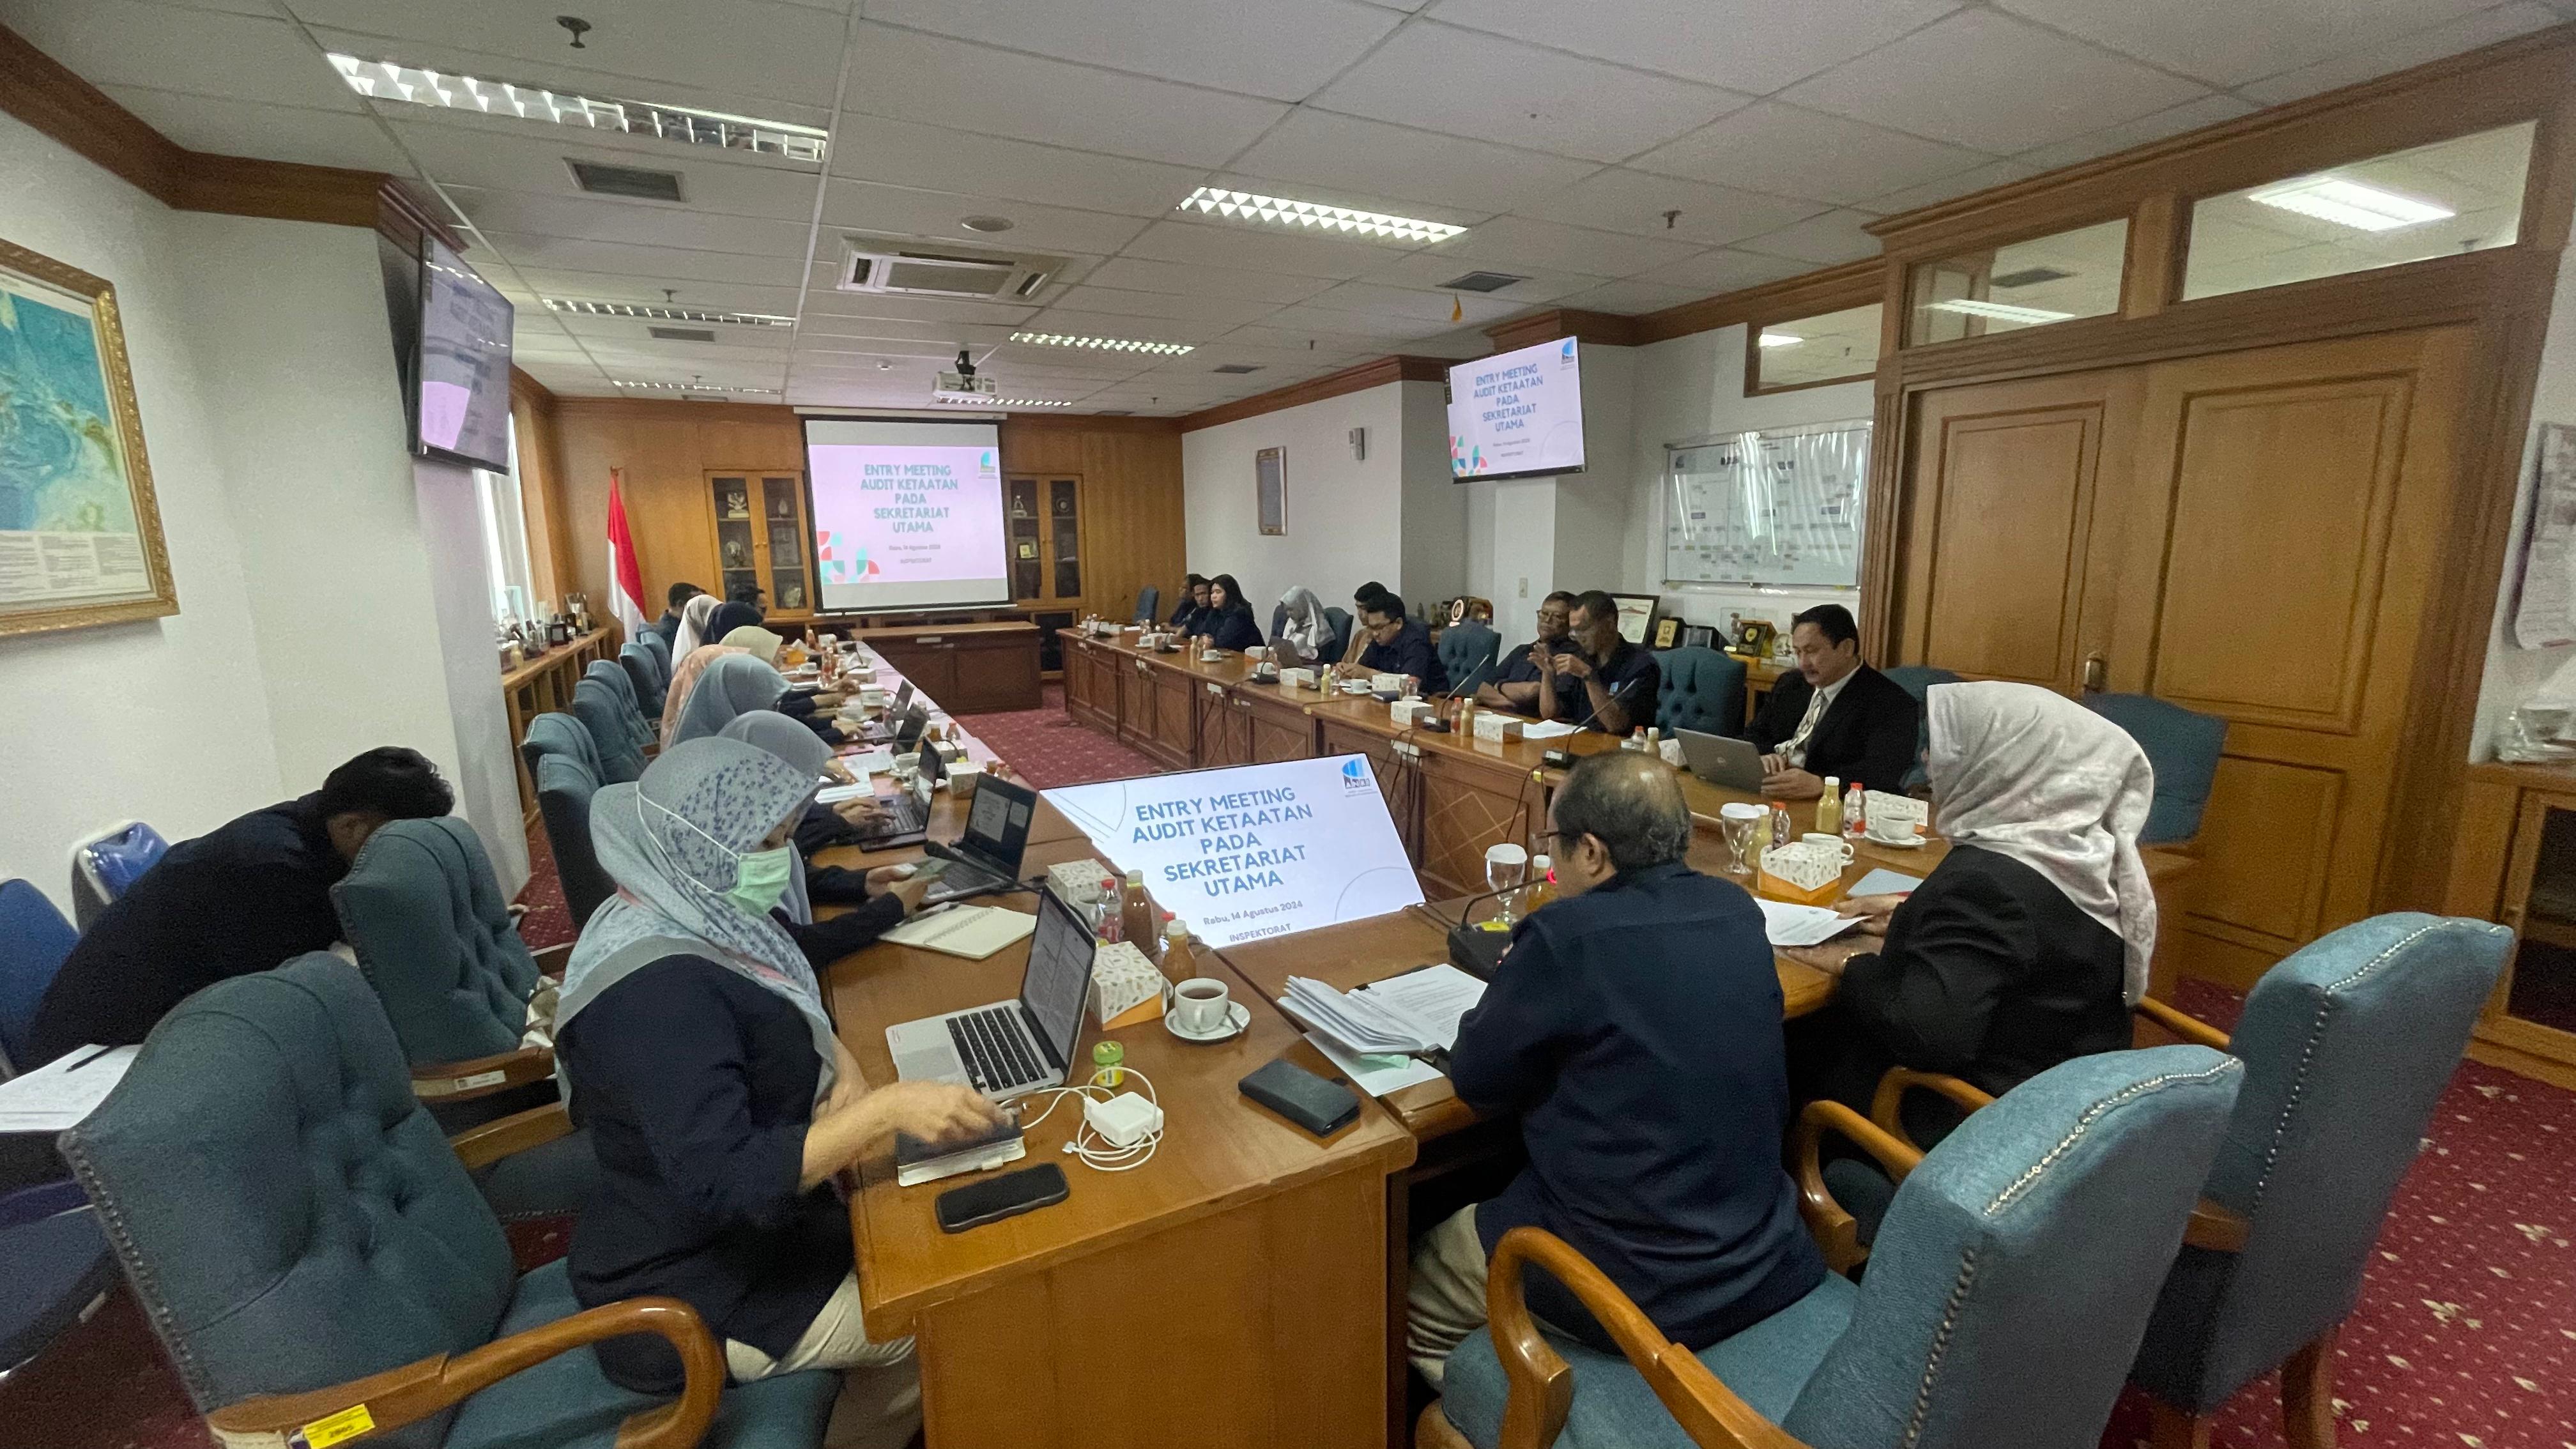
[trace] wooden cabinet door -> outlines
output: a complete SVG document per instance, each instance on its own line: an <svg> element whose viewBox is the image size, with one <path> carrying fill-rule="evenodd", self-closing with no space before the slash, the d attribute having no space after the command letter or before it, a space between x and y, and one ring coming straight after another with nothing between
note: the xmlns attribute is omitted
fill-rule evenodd
<svg viewBox="0 0 2576 1449"><path fill-rule="evenodd" d="M2086 613L2085 582L2094 559L2116 557L2117 529L2096 526L2103 474L2125 468L2144 381L2137 369L1967 387L1927 394L1914 414L1902 551L1904 584L1899 592L1897 657L1970 676L2030 683L2071 693L2081 687L2083 660L2100 649L2101 617Z"/></svg>
<svg viewBox="0 0 2576 1449"><path fill-rule="evenodd" d="M1247 698L1243 702L1248 729L1248 747L1253 762L1265 764L1313 758L1316 752L1316 729L1313 719L1298 708Z"/></svg>
<svg viewBox="0 0 2576 1449"><path fill-rule="evenodd" d="M2436 541L2453 508L2455 442L2465 401L2469 333L2459 328L2390 334L2154 365L2149 372L2124 532L2165 542L2163 549L2128 549L2100 592L2114 601L2106 672L2111 689L2151 694L2229 720L2228 742L2198 839L2201 861L2184 910L2164 928L2180 969L2242 984L2312 937L2370 914L2377 894L2422 625L2435 587Z"/></svg>
<svg viewBox="0 0 2576 1449"><path fill-rule="evenodd" d="M1153 686L1151 666L1142 660L1113 655L1112 666L1124 670L1118 695L1117 732L1123 743L1140 748L1146 747L1155 737L1156 691Z"/></svg>
<svg viewBox="0 0 2576 1449"><path fill-rule="evenodd" d="M1197 741L1197 698L1201 697L1201 681L1176 669L1153 669L1152 676L1154 703L1153 752L1177 769L1194 765Z"/></svg>

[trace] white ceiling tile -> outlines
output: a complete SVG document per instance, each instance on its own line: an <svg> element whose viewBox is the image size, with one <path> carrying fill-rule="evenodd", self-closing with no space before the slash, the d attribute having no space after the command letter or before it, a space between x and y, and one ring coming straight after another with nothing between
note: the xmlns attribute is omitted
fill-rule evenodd
<svg viewBox="0 0 2576 1449"><path fill-rule="evenodd" d="M1868 200L1868 209L1883 214L1895 214L2039 175L2039 168L2013 161L1997 161L1955 175Z"/></svg>
<svg viewBox="0 0 2576 1449"><path fill-rule="evenodd" d="M994 45L1289 102L1302 99L1357 60L1402 20L1399 14L1354 0L1277 0L1253 6L1233 0L1125 0L1115 5L1075 5L1056 0L869 0L868 18Z"/></svg>
<svg viewBox="0 0 2576 1449"><path fill-rule="evenodd" d="M1282 274L1122 257L1116 257L1095 268L1088 279L1096 285L1136 290L1225 297L1285 304L1310 298L1333 285L1329 279L1293 277Z"/></svg>
<svg viewBox="0 0 2576 1449"><path fill-rule="evenodd" d="M100 89L169 139L193 151L323 166L406 173L411 169L408 160L373 117L349 112L315 110L125 86L105 86Z"/></svg>
<svg viewBox="0 0 2576 1449"><path fill-rule="evenodd" d="M1571 293L1587 290L1610 280L1607 276L1554 269L1483 268L1444 252L1423 252L1397 258L1358 279L1367 282L1428 290L1442 290L1441 284L1473 270L1505 271L1523 279L1490 293L1470 293L1525 306L1553 301Z"/></svg>
<svg viewBox="0 0 2576 1449"><path fill-rule="evenodd" d="M1300 188L1288 194L1300 199L1456 222L1467 218L1408 208L1396 198L1485 215L1504 211L1564 187L1595 169L1591 163L1301 107L1232 164L1236 172Z"/></svg>
<svg viewBox="0 0 2576 1449"><path fill-rule="evenodd" d="M1562 155L1605 161L1619 160L1658 145L1749 101L1744 94L1657 76L1475 32L1420 21L1404 29L1317 95L1312 103L1326 109L1452 134L1482 138Z"/></svg>
<svg viewBox="0 0 2576 1449"><path fill-rule="evenodd" d="M945 356L962 347L981 349L1001 345L1014 329L1010 324L971 323L895 318L844 318L810 315L798 329L795 346L800 355L807 351L887 352Z"/></svg>
<svg viewBox="0 0 2576 1449"><path fill-rule="evenodd" d="M600 144L593 134L537 126L496 129L498 122L459 126L432 119L395 118L392 124L396 137L426 175L439 183L581 198L567 162L573 159L677 172L688 207L726 215L753 216L810 223L819 177L809 168L746 164L730 159L730 154L701 155L710 148L654 144L651 150Z"/></svg>
<svg viewBox="0 0 2576 1449"><path fill-rule="evenodd" d="M573 89L614 76L828 106L837 79L846 21L808 8L745 0L709 5L692 0L619 0L614 9L587 8L594 25L575 51L551 7L501 0L291 0L295 13L310 27L382 37L371 50L351 50L369 59L410 60L419 49L470 36L474 51L510 64L488 71L496 78ZM635 94L631 85L610 93L631 99L688 103L669 93Z"/></svg>
<svg viewBox="0 0 2576 1449"><path fill-rule="evenodd" d="M1764 101L1729 115L1631 162L1635 168L1773 194L1846 204L1962 171L1989 158L1978 152L1774 101Z"/></svg>
<svg viewBox="0 0 2576 1449"><path fill-rule="evenodd" d="M886 236L934 239L953 246L1006 254L1071 252L1098 256L1114 253L1149 223L1140 218L1043 206L994 198L836 179L829 182L822 220L825 228L852 229ZM1015 223L1007 233L982 234L963 226L964 217L999 214ZM837 257L838 249L827 234L825 251Z"/></svg>
<svg viewBox="0 0 2576 1449"><path fill-rule="evenodd" d="M1213 296L1187 296L1156 292L1133 291L1097 286L1077 286L1058 294L1055 304L1074 311L1088 311L1120 315L1235 324L1253 321L1275 310L1278 303Z"/></svg>
<svg viewBox="0 0 2576 1449"><path fill-rule="evenodd" d="M0 0L0 20L37 48L93 84L141 86L289 106L363 113L364 104L310 42L285 20L112 0Z"/></svg>
<svg viewBox="0 0 2576 1449"><path fill-rule="evenodd" d="M752 327L715 324L695 324L573 314L560 317L577 345L640 348L660 347L668 343L651 335L650 328L704 331L713 334L713 341L689 344L744 354L784 354L793 346L793 330L783 327ZM551 317L555 316L531 311L528 315Z"/></svg>
<svg viewBox="0 0 2576 1449"><path fill-rule="evenodd" d="M1620 168L1607 168L1543 201L1519 208L1519 214L1642 236L1705 245L1719 245L1771 231L1829 209L1822 203L1790 199Z"/></svg>
<svg viewBox="0 0 2576 1449"><path fill-rule="evenodd" d="M1798 275L1815 268L1794 259L1763 255L1735 249L1718 249L1638 274L1635 280L1691 289L1703 297L1719 295Z"/></svg>
<svg viewBox="0 0 2576 1449"><path fill-rule="evenodd" d="M845 115L834 134L830 167L835 176L936 190L966 191L1045 204L1142 216L1164 215L1199 183L1204 169L1079 151L852 112Z"/></svg>
<svg viewBox="0 0 2576 1449"><path fill-rule="evenodd" d="M2051 146L2022 153L2014 159L2044 170L2055 169L2166 138L2252 113L2256 107L2232 95L2215 95Z"/></svg>
<svg viewBox="0 0 2576 1449"><path fill-rule="evenodd" d="M1408 341L1405 346L1406 353L1455 360L1465 360L1489 355L1496 350L1491 338L1478 329L1462 328Z"/></svg>
<svg viewBox="0 0 2576 1449"><path fill-rule="evenodd" d="M817 285L808 292L800 329L805 331L851 335L877 335L870 326L861 325L861 319L894 319L924 323L975 323L1009 326L1024 324L1040 310L1036 306L977 300L848 292Z"/></svg>
<svg viewBox="0 0 2576 1449"><path fill-rule="evenodd" d="M1428 14L1434 19L1755 94L1765 94L1893 40L1960 7L1959 0L1639 0L1618 4L1566 4L1559 0L1442 0Z"/></svg>
<svg viewBox="0 0 2576 1449"><path fill-rule="evenodd" d="M1433 335L1450 329L1444 310L1438 320L1391 313L1336 310L1306 306L1285 308L1264 319L1261 326L1275 333L1297 335L1301 329L1312 328L1317 336L1352 336L1372 339L1382 352L1386 343Z"/></svg>
<svg viewBox="0 0 2576 1449"><path fill-rule="evenodd" d="M1145 159L1206 166L1223 164L1275 122L1288 108L1274 102L1148 79L876 25L862 25L851 58L846 110L902 118L937 117L962 129Z"/></svg>
<svg viewBox="0 0 2576 1449"><path fill-rule="evenodd" d="M1569 308L1631 315L1656 311L1701 299L1705 294L1696 289L1629 279L1606 284L1602 287L1561 299L1557 305Z"/></svg>
<svg viewBox="0 0 2576 1449"><path fill-rule="evenodd" d="M543 269L517 264L510 269L521 284L535 294L584 299L658 304L670 302L693 307L784 315L796 314L797 289L793 287L734 285L588 271ZM499 282L479 252L470 258L485 276Z"/></svg>
<svg viewBox="0 0 2576 1449"><path fill-rule="evenodd" d="M1205 342L1231 331L1234 324L1219 320L1145 316L1132 313L1081 310L1072 306L1050 306L1024 322L1025 328L1084 336L1127 337L1194 343Z"/></svg>
<svg viewBox="0 0 2576 1449"><path fill-rule="evenodd" d="M1123 256L1154 260L1249 269L1310 277L1346 279L1364 274L1397 252L1387 245L1251 227L1170 219L1154 223L1124 248Z"/></svg>
<svg viewBox="0 0 2576 1449"><path fill-rule="evenodd" d="M1991 11L1971 9L1791 88L1781 98L1797 104L1994 153L2008 153L2054 142L2196 99L2206 89L2127 59Z"/></svg>
<svg viewBox="0 0 2576 1449"><path fill-rule="evenodd" d="M1306 328L1283 322L1276 313L1268 320L1228 331L1217 341L1229 344L1238 342L1277 352L1307 351L1323 362L1340 356L1346 364L1384 353L1384 336L1360 333L1344 328ZM1319 312L1301 315L1338 322L1338 315Z"/></svg>
<svg viewBox="0 0 2576 1449"><path fill-rule="evenodd" d="M1440 252L1480 265L1508 271L1522 266L1559 269L1621 278L1686 257L1704 249L1700 245L1683 241L1616 233L1509 215L1494 220L1426 251Z"/></svg>
<svg viewBox="0 0 2576 1449"><path fill-rule="evenodd" d="M2278 104L2406 68L2556 24L2562 17L2531 3L2513 3L2414 33L2380 41L2320 63L2237 87L2241 94L2266 104Z"/></svg>
<svg viewBox="0 0 2576 1449"><path fill-rule="evenodd" d="M485 231L484 238L516 267L543 270L571 270L755 287L794 288L804 269L803 256L773 257L640 244Z"/></svg>
<svg viewBox="0 0 2576 1449"><path fill-rule="evenodd" d="M1841 210L1805 220L1794 225L1741 243L1743 250L1786 257L1825 266L1876 255L1881 251L1878 241L1861 228L1875 217L1869 213Z"/></svg>
<svg viewBox="0 0 2576 1449"><path fill-rule="evenodd" d="M474 226L487 232L517 233L603 242L624 242L797 259L801 265L811 230L809 223L767 218L726 216L690 208L602 199L585 195L563 196L452 185L449 195Z"/></svg>
<svg viewBox="0 0 2576 1449"><path fill-rule="evenodd" d="M1350 281L1316 297L1308 305L1311 309L1361 312L1392 317L1410 317L1443 324L1495 322L1527 309L1525 302L1484 295L1411 289Z"/></svg>
<svg viewBox="0 0 2576 1449"><path fill-rule="evenodd" d="M2460 19L2495 0L2266 0L2257 6L2238 0L2163 0L2148 5L2129 0L1994 0L2003 9L2162 66L2228 87L2336 57L2429 26Z"/></svg>

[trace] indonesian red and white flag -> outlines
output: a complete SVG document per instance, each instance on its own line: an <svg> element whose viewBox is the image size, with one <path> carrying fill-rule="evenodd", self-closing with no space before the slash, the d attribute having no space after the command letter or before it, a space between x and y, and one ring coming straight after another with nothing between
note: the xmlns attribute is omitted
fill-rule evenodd
<svg viewBox="0 0 2576 1449"><path fill-rule="evenodd" d="M652 618L644 606L641 572L622 499L622 470L612 470L611 489L608 498L606 527L608 539L611 588L610 606L613 617L621 624L627 641L638 640Z"/></svg>

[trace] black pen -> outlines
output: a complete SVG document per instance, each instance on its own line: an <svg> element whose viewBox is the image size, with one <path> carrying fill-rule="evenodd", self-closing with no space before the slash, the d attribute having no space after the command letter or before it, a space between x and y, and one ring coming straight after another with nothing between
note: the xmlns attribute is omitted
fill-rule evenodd
<svg viewBox="0 0 2576 1449"><path fill-rule="evenodd" d="M77 1061L72 1063L63 1070L67 1073L78 1070L115 1050L114 1046L103 1046Z"/></svg>

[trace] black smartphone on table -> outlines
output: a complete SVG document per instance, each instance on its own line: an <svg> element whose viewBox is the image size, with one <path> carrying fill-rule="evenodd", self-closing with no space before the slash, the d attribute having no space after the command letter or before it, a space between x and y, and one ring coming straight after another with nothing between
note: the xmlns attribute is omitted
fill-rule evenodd
<svg viewBox="0 0 2576 1449"><path fill-rule="evenodd" d="M1040 1165L959 1187L941 1194L934 1204L941 1230L953 1234L1066 1200L1070 1188L1062 1169L1053 1163Z"/></svg>

